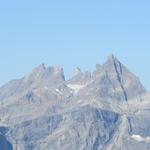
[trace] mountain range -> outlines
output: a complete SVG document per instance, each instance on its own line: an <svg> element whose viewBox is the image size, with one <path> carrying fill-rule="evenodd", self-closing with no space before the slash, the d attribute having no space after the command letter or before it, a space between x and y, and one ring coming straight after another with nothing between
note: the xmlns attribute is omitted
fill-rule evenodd
<svg viewBox="0 0 150 150"><path fill-rule="evenodd" d="M104 65L97 64L95 71L91 73L90 71L82 72L80 68L76 68L73 77L66 81L63 70L61 67L47 67L43 64L34 69L30 74L20 79L13 80L0 87L0 150L150 150L150 95L141 83L138 77L136 76L113 55L109 55Z"/></svg>

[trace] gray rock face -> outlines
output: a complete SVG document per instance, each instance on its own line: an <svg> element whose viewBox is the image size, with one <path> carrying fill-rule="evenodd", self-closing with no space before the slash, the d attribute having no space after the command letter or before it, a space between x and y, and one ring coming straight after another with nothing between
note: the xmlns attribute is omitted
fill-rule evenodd
<svg viewBox="0 0 150 150"><path fill-rule="evenodd" d="M33 70L29 75L22 78L22 79L10 81L10 82L0 88L0 149L5 150L57 150L109 150L145 150L150 149L150 123L149 119L150 115L150 96L140 82L138 78L127 69L117 58L112 55L111 54L103 65L97 65L96 69L93 73L87 72L82 72L78 67L76 70L74 75L71 79L66 81L64 76L63 69L58 67L47 67L41 65Z"/></svg>
<svg viewBox="0 0 150 150"><path fill-rule="evenodd" d="M75 71L74 75L71 79L67 81L69 85L70 84L75 84L84 85L88 84L91 80L92 76L91 78L91 73L89 71L83 72L79 69L81 68L76 68Z"/></svg>
<svg viewBox="0 0 150 150"><path fill-rule="evenodd" d="M7 128L3 127L0 127L0 148L3 150L13 150L12 144L8 141L5 135L7 131Z"/></svg>
<svg viewBox="0 0 150 150"><path fill-rule="evenodd" d="M110 140L113 135L119 124L119 115L115 113L96 109L89 106L85 106L85 107L75 109L69 112L65 112L61 114L56 114L52 116L43 116L37 119L24 122L15 126L10 130L9 135L11 137L15 137L11 140L23 142L23 147L26 149L32 148L33 149L61 149L71 149L69 148L78 149L80 146L84 149L96 149Z"/></svg>
<svg viewBox="0 0 150 150"><path fill-rule="evenodd" d="M113 55L109 57L107 61L103 66L104 70L106 70L107 73L110 78L110 79L113 83L117 83L114 86L116 89L119 85L124 95L124 98L127 102L127 100L132 98L138 95L138 94L142 94L145 93L145 89L144 88L137 77L133 74L116 58Z"/></svg>

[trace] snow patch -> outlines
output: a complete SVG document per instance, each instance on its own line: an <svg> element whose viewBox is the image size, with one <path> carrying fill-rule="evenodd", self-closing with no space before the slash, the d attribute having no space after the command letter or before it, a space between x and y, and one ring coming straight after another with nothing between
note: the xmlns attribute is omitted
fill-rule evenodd
<svg viewBox="0 0 150 150"><path fill-rule="evenodd" d="M54 90L61 95L63 95L63 93L58 89Z"/></svg>
<svg viewBox="0 0 150 150"><path fill-rule="evenodd" d="M132 135L131 138L139 142L150 142L150 137L143 137L139 135Z"/></svg>
<svg viewBox="0 0 150 150"><path fill-rule="evenodd" d="M74 90L75 93L77 93L86 86L84 85L72 84L68 84L67 86L73 90Z"/></svg>

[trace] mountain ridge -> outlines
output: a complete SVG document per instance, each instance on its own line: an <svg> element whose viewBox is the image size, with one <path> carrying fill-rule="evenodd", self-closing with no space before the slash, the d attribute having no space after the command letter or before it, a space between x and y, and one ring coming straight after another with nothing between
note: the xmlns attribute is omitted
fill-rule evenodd
<svg viewBox="0 0 150 150"><path fill-rule="evenodd" d="M101 65L96 65L96 70L92 73L88 71L84 72L77 68L75 75L68 80L65 79L64 72L61 67L47 67L43 64L37 67L28 75L20 79L11 81L0 88L0 128L7 128L7 132L3 135L5 140L3 147L7 147L3 150L11 150L10 148L22 150L63 150L61 149L68 150L69 149L74 150L78 149L82 150L86 149L91 150L140 150L141 147L144 150L148 147L150 147L149 139L150 135L149 129L150 125L149 116L150 118L150 113L149 109L150 103L149 99L150 95L145 89L138 78L125 67L114 55L110 55L105 63ZM138 141L142 139L143 143ZM138 145L139 149L134 146Z"/></svg>

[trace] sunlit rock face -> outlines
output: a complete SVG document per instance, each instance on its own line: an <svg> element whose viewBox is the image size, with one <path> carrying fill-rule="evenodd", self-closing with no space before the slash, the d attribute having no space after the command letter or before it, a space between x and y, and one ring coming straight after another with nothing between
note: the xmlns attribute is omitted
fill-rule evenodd
<svg viewBox="0 0 150 150"><path fill-rule="evenodd" d="M0 88L0 150L58 150L138 150L145 150L150 149L150 123L149 119L150 115L150 96L143 86L138 78L132 73L114 56L110 55L105 63L96 65L96 69L93 73L88 71L84 72L79 68L75 69L73 77L69 80L65 80L63 69L59 67L47 67L43 64L34 69L30 74L20 79L11 81Z"/></svg>

